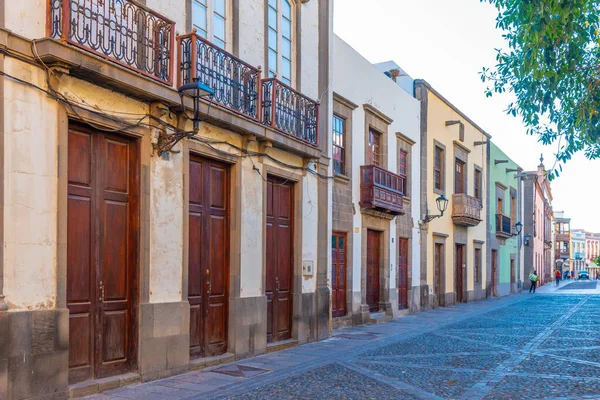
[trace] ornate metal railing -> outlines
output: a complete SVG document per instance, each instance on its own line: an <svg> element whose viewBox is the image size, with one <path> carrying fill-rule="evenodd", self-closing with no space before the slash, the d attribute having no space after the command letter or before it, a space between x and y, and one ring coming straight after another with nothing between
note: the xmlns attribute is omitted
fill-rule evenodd
<svg viewBox="0 0 600 400"><path fill-rule="evenodd" d="M175 23L140 4L132 0L49 0L50 10L48 21L48 34L53 38L60 39L102 57L118 63L159 81L172 85L172 77Z"/></svg>
<svg viewBox="0 0 600 400"><path fill-rule="evenodd" d="M496 232L497 236L506 237L512 236L512 223L511 218L502 214L496 214Z"/></svg>
<svg viewBox="0 0 600 400"><path fill-rule="evenodd" d="M457 225L470 226L477 226L481 221L481 212L482 206L480 201L478 198L464 194L453 194L452 213L453 222Z"/></svg>
<svg viewBox="0 0 600 400"><path fill-rule="evenodd" d="M274 78L269 78L262 81L263 88L262 95L262 104L263 124L270 126L279 131L292 136L309 144L316 146L318 142L319 103L303 95L285 84Z"/></svg>
<svg viewBox="0 0 600 400"><path fill-rule="evenodd" d="M360 207L368 209L374 209L394 215L404 214L402 201L403 197L400 189L402 182L402 178L398 175L378 166L372 165L364 165L360 167L361 174L360 191Z"/></svg>
<svg viewBox="0 0 600 400"><path fill-rule="evenodd" d="M197 79L212 88L215 92L213 100L221 105L255 120L259 121L260 93L260 69L250 65L214 45L193 32L188 34L177 37L179 52L179 67L178 86L189 83Z"/></svg>

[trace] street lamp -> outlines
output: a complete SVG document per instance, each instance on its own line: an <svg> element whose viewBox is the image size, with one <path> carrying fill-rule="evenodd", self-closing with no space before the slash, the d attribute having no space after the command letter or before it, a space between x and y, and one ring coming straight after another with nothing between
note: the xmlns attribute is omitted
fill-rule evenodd
<svg viewBox="0 0 600 400"><path fill-rule="evenodd" d="M427 213L422 222L425 224L429 223L431 221L436 218L442 217L448 206L448 200L443 194L436 199L436 204L437 208L440 213L439 215L430 215Z"/></svg>
<svg viewBox="0 0 600 400"><path fill-rule="evenodd" d="M195 132L199 129L199 125L201 121L200 116L200 99L204 97L211 97L215 94L214 90L207 85L202 82L197 78L193 78L192 82L182 85L178 90L180 96L187 95L192 97L194 106L194 115L192 119L193 123L194 131Z"/></svg>
<svg viewBox="0 0 600 400"><path fill-rule="evenodd" d="M515 234L511 234L512 237L520 235L523 226L521 222L517 222L514 227L516 232Z"/></svg>
<svg viewBox="0 0 600 400"><path fill-rule="evenodd" d="M525 234L524 240L524 244L525 246L529 246L531 237L531 234L527 233L529 234Z"/></svg>

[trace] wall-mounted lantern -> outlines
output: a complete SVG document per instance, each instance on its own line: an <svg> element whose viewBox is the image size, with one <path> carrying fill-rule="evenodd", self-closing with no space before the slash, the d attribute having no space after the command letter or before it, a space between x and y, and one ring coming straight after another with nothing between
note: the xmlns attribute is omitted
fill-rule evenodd
<svg viewBox="0 0 600 400"><path fill-rule="evenodd" d="M525 246L529 246L531 237L531 234L525 234L524 240L524 244Z"/></svg>
<svg viewBox="0 0 600 400"><path fill-rule="evenodd" d="M448 206L448 200L443 194L436 199L436 204L437 208L440 213L439 215L431 215L427 214L422 221L423 224L426 224L436 218L442 217Z"/></svg>
<svg viewBox="0 0 600 400"><path fill-rule="evenodd" d="M523 226L521 222L517 222L514 227L516 233L510 235L512 236L512 237L520 235L521 231L522 233L522 228Z"/></svg>
<svg viewBox="0 0 600 400"><path fill-rule="evenodd" d="M194 134L199 129L199 125L201 121L200 116L200 99L204 97L210 97L214 96L214 90L204 83L199 81L198 78L194 78L192 82L187 84L182 85L178 90L180 96L187 95L192 97L194 106L194 115L192 119L194 128Z"/></svg>

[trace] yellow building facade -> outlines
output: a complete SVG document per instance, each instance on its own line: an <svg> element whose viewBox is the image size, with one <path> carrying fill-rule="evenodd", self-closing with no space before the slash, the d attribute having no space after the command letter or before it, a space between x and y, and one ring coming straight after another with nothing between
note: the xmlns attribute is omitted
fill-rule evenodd
<svg viewBox="0 0 600 400"><path fill-rule="evenodd" d="M486 249L487 206L486 206L488 174L486 169L490 136L423 80L415 80L415 95L421 102L421 218L419 222L421 249L421 306L427 308L450 305L484 298L496 266L487 265Z"/></svg>

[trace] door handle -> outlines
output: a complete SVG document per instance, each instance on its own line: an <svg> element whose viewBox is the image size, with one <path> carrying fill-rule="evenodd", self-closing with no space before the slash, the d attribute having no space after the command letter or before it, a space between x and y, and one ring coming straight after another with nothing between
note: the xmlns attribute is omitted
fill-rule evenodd
<svg viewBox="0 0 600 400"><path fill-rule="evenodd" d="M100 299L98 299L102 302L104 302L105 293L104 290L104 286L101 281L100 284Z"/></svg>
<svg viewBox="0 0 600 400"><path fill-rule="evenodd" d="M276 291L279 292L280 288L280 283L277 277L275 279L276 287Z"/></svg>

